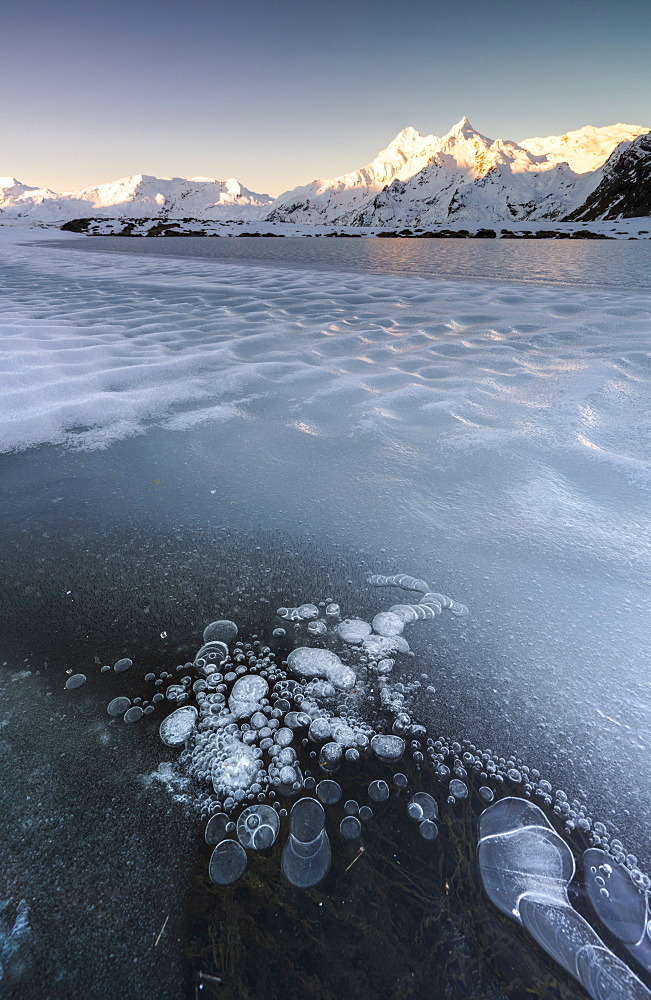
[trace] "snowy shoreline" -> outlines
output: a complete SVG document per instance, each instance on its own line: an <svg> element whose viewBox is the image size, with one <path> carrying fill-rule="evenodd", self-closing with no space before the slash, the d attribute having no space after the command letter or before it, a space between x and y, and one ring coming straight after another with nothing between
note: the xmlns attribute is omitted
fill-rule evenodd
<svg viewBox="0 0 651 1000"><path fill-rule="evenodd" d="M302 225L278 222L222 221L188 218L180 220L160 217L144 218L91 218L72 219L62 225L49 223L1 222L0 226L14 229L60 231L97 236L150 237L277 237L420 238L570 239L651 239L651 217L642 217L610 221L591 222L588 228L584 222L559 222L543 225L543 219L530 226L520 224L507 227L502 223L478 222L470 228L462 223L452 223L433 229L421 227L377 227L306 224Z"/></svg>

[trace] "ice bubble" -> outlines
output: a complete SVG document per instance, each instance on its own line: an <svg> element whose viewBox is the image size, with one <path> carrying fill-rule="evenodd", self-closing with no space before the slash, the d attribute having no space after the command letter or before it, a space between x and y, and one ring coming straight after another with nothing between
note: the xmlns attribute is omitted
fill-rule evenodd
<svg viewBox="0 0 651 1000"><path fill-rule="evenodd" d="M343 664L339 657L330 650L311 647L299 647L291 651L287 659L287 665L290 671L300 677L310 678L319 677L325 678L336 688L343 690L349 690L355 685L356 679L354 671L349 667Z"/></svg>
<svg viewBox="0 0 651 1000"><path fill-rule="evenodd" d="M319 765L325 772L335 772L339 767L342 761L343 753L343 749L341 745L335 742L330 742L323 745L319 754Z"/></svg>
<svg viewBox="0 0 651 1000"><path fill-rule="evenodd" d="M225 838L227 833L227 828L230 824L230 820L227 813L222 812L212 815L205 828L204 834L205 840L208 845L213 846L217 844Z"/></svg>
<svg viewBox="0 0 651 1000"><path fill-rule="evenodd" d="M234 684L229 697L228 706L235 719L249 718L260 706L260 701L267 696L269 688L266 680L261 676L254 674L248 674L239 678Z"/></svg>
<svg viewBox="0 0 651 1000"><path fill-rule="evenodd" d="M437 839L439 831L437 824L431 820L428 819L423 821L419 825L419 834L423 839L431 841Z"/></svg>
<svg viewBox="0 0 651 1000"><path fill-rule="evenodd" d="M288 747L291 743L294 737L291 729L287 727L283 727L274 732L274 743L282 748Z"/></svg>
<svg viewBox="0 0 651 1000"><path fill-rule="evenodd" d="M645 933L648 917L648 906L645 894L635 885L628 869L614 862L611 856L597 848L589 848L583 855L584 878L588 896L594 910L608 929L625 944L631 953L647 970L651 972L651 945Z"/></svg>
<svg viewBox="0 0 651 1000"><path fill-rule="evenodd" d="M295 608L290 608L282 607L277 609L277 614L284 619L298 621L312 620L317 618L319 613L318 608L312 604L305 604Z"/></svg>
<svg viewBox="0 0 651 1000"><path fill-rule="evenodd" d="M643 984L626 965L604 946L584 945L576 956L576 975L593 1000L648 1000L651 995Z"/></svg>
<svg viewBox="0 0 651 1000"><path fill-rule="evenodd" d="M468 798L468 787L464 782L456 778L450 781L449 788L451 794L457 802Z"/></svg>
<svg viewBox="0 0 651 1000"><path fill-rule="evenodd" d="M383 780L379 779L370 783L368 787L368 795L370 800L375 803L380 803L385 801L389 798L390 792L387 783Z"/></svg>
<svg viewBox="0 0 651 1000"><path fill-rule="evenodd" d="M312 842L300 842L291 832L283 850L281 866L286 879L294 886L298 888L310 888L322 881L329 871L331 860L331 853L329 839L324 829Z"/></svg>
<svg viewBox="0 0 651 1000"><path fill-rule="evenodd" d="M630 969L605 947L602 941L586 921L566 903L526 895L521 899L520 912L523 924L534 940L568 972L580 981L593 1000L648 1000L651 994Z"/></svg>
<svg viewBox="0 0 651 1000"><path fill-rule="evenodd" d="M519 920L520 901L525 894L531 894L562 906L568 906L567 887L574 876L575 866L571 850L548 822L542 810L527 800L508 797L490 806L480 815L478 859L481 877L488 896L500 911Z"/></svg>
<svg viewBox="0 0 651 1000"><path fill-rule="evenodd" d="M341 821L339 829L342 836L348 840L353 840L357 839L361 836L362 828L360 820L356 816L350 815L346 815Z"/></svg>
<svg viewBox="0 0 651 1000"><path fill-rule="evenodd" d="M307 888L318 884L325 876L329 870L331 858L330 844L325 829L325 815L322 804L313 798L302 798L295 803L290 814L290 832L282 854L282 870L289 883L299 888Z"/></svg>
<svg viewBox="0 0 651 1000"><path fill-rule="evenodd" d="M142 718L144 713L142 708L138 705L134 705L128 709L123 716L124 722L129 723L133 723L138 721Z"/></svg>
<svg viewBox="0 0 651 1000"><path fill-rule="evenodd" d="M340 606L335 603L328 603L325 609L325 614L329 617L337 617L340 613Z"/></svg>
<svg viewBox="0 0 651 1000"><path fill-rule="evenodd" d="M391 612L381 612L374 617L372 623L373 629L378 635L387 637L396 636L402 633L405 623L399 616Z"/></svg>
<svg viewBox="0 0 651 1000"><path fill-rule="evenodd" d="M334 742L344 747L353 747L357 745L357 735L353 728L346 723L334 720L332 726L332 735Z"/></svg>
<svg viewBox="0 0 651 1000"><path fill-rule="evenodd" d="M270 806L262 804L256 804L245 809L240 815L237 821L237 837L244 848L260 851L268 849L275 843L280 827L280 822L277 811Z"/></svg>
<svg viewBox="0 0 651 1000"><path fill-rule="evenodd" d="M403 755L405 748L405 742L401 737L394 735L378 734L371 739L371 747L379 759L387 761L397 760Z"/></svg>
<svg viewBox="0 0 651 1000"><path fill-rule="evenodd" d="M361 643L364 651L375 658L383 658L388 657L397 652L408 653L410 649L409 644L403 636L399 635L395 635L388 637L376 635L370 635Z"/></svg>
<svg viewBox="0 0 651 1000"><path fill-rule="evenodd" d="M325 812L322 805L317 799L309 797L303 797L296 802L292 808L290 816L290 831L300 842L312 842L325 827Z"/></svg>
<svg viewBox="0 0 651 1000"><path fill-rule="evenodd" d="M232 642L236 639L238 632L238 628L236 624L229 620L217 620L207 625L204 630L203 635L204 643L208 644L214 641L219 641L227 644Z"/></svg>
<svg viewBox="0 0 651 1000"><path fill-rule="evenodd" d="M407 786L408 782L407 776L399 772L394 774L392 779L395 787L401 789L405 788Z"/></svg>
<svg viewBox="0 0 651 1000"><path fill-rule="evenodd" d="M487 786L481 786L478 791L479 796L484 802L489 803L494 800L494 793L492 789Z"/></svg>
<svg viewBox="0 0 651 1000"><path fill-rule="evenodd" d="M213 787L218 796L231 795L240 790L246 791L255 781L262 766L255 751L231 735L223 740L221 746L221 754L213 760L211 775Z"/></svg>
<svg viewBox="0 0 651 1000"><path fill-rule="evenodd" d="M212 672L224 661L228 654L228 648L225 643L220 640L214 640L201 647L195 656L194 662L198 669L205 675Z"/></svg>
<svg viewBox="0 0 651 1000"><path fill-rule="evenodd" d="M311 722L308 731L308 738L315 743L322 743L331 739L332 735L332 728L329 719L319 717Z"/></svg>
<svg viewBox="0 0 651 1000"><path fill-rule="evenodd" d="M131 701L128 697L120 696L112 700L107 707L108 714L114 717L116 717L124 714L131 705Z"/></svg>
<svg viewBox="0 0 651 1000"><path fill-rule="evenodd" d="M246 869L247 865L247 855L241 844L236 841L227 839L216 845L212 853L209 865L209 876L216 885L224 886L232 884L239 879Z"/></svg>
<svg viewBox="0 0 651 1000"><path fill-rule="evenodd" d="M286 726L293 730L295 730L308 727L312 721L311 716L304 712L295 712L293 711L286 714L284 721Z"/></svg>
<svg viewBox="0 0 651 1000"><path fill-rule="evenodd" d="M308 625L308 632L312 635L321 635L327 633L327 627L325 623L319 620L320 621L311 621Z"/></svg>
<svg viewBox="0 0 651 1000"><path fill-rule="evenodd" d="M159 734L162 741L166 746L173 747L182 746L193 731L198 715L196 707L188 705L178 708L163 720L159 728Z"/></svg>
<svg viewBox="0 0 651 1000"><path fill-rule="evenodd" d="M118 673L125 672L130 669L133 665L133 661L128 658L122 658L115 662L113 669Z"/></svg>
<svg viewBox="0 0 651 1000"><path fill-rule="evenodd" d="M338 803L342 795L342 791L341 787L336 781L329 779L325 779L316 784L316 794L321 802L327 805L332 805Z"/></svg>
<svg viewBox="0 0 651 1000"><path fill-rule="evenodd" d="M360 807L359 812L359 817L362 822L370 822L373 818L373 810L368 806L365 805Z"/></svg>
<svg viewBox="0 0 651 1000"><path fill-rule="evenodd" d="M68 677L65 683L65 688L69 690L73 690L78 688L85 684L87 677L82 673L78 673Z"/></svg>
<svg viewBox="0 0 651 1000"><path fill-rule="evenodd" d="M349 644L357 644L362 643L365 638L371 634L372 630L372 626L366 621L356 618L342 620L336 628L336 632L343 641Z"/></svg>
<svg viewBox="0 0 651 1000"><path fill-rule="evenodd" d="M343 806L345 814L354 816L358 815L359 811L359 805L357 801L352 799L346 801Z"/></svg>
<svg viewBox="0 0 651 1000"><path fill-rule="evenodd" d="M416 821L421 822L425 820L435 820L438 816L438 807L434 798L429 794L425 792L417 792L411 798L407 806L407 810L410 817Z"/></svg>

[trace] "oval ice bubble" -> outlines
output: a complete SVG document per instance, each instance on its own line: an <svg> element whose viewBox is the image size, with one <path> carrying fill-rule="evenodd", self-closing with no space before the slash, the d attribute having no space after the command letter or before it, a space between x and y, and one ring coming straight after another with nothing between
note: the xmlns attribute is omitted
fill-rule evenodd
<svg viewBox="0 0 651 1000"><path fill-rule="evenodd" d="M237 835L242 846L248 849L260 851L270 848L276 840L280 827L280 822L277 811L266 804L256 804L245 809L240 815L237 821Z"/></svg>
<svg viewBox="0 0 651 1000"><path fill-rule="evenodd" d="M114 671L118 673L125 672L130 669L133 665L133 661L128 658L120 658L114 665Z"/></svg>
<svg viewBox="0 0 651 1000"><path fill-rule="evenodd" d="M197 708L188 705L178 708L163 720L159 728L159 734L162 742L168 747L178 747L183 745L194 729L198 715Z"/></svg>
<svg viewBox="0 0 651 1000"><path fill-rule="evenodd" d="M205 644L215 641L220 641L227 644L235 640L238 633L238 628L236 624L229 620L216 620L205 627L203 634L203 639Z"/></svg>
<svg viewBox="0 0 651 1000"><path fill-rule="evenodd" d="M390 792L387 783L383 780L379 779L370 783L368 787L368 795L370 800L375 803L381 803L385 801L389 798Z"/></svg>
<svg viewBox="0 0 651 1000"><path fill-rule="evenodd" d="M249 674L241 677L235 682L231 691L228 703L229 709L236 719L249 718L260 706L260 702L267 694L269 689L266 681L263 677L253 674Z"/></svg>
<svg viewBox="0 0 651 1000"><path fill-rule="evenodd" d="M109 703L107 707L108 714L114 717L122 715L127 711L131 704L131 700L127 697L123 696L118 696Z"/></svg>
<svg viewBox="0 0 651 1000"><path fill-rule="evenodd" d="M282 853L281 867L286 879L297 888L310 888L322 881L329 871L331 860L331 852L329 840L326 831L322 830L312 842L299 842L291 832Z"/></svg>
<svg viewBox="0 0 651 1000"><path fill-rule="evenodd" d="M367 622L361 619L354 618L342 620L336 628L336 632L343 641L349 644L360 644L372 631L372 626Z"/></svg>
<svg viewBox="0 0 651 1000"><path fill-rule="evenodd" d="M325 678L336 688L343 690L349 690L354 687L357 677L351 668L343 664L340 658L330 650L312 647L299 647L291 651L287 659L287 665L290 671L297 676L309 679L317 677Z"/></svg>
<svg viewBox="0 0 651 1000"><path fill-rule="evenodd" d="M226 837L227 831L227 826L230 822L230 818L227 813L222 812L212 815L205 828L204 834L205 840L208 845L213 846L221 842Z"/></svg>
<svg viewBox="0 0 651 1000"><path fill-rule="evenodd" d="M416 821L421 822L424 820L435 820L438 816L438 807L436 801L429 793L423 792L418 792L413 795L408 804L407 809L409 816Z"/></svg>
<svg viewBox="0 0 651 1000"><path fill-rule="evenodd" d="M358 839L361 835L362 829L362 825L357 816L347 815L341 820L339 829L343 839L352 840Z"/></svg>
<svg viewBox="0 0 651 1000"><path fill-rule="evenodd" d="M341 786L335 781L331 779L324 779L317 784L316 789L317 796L322 803L328 805L333 805L340 801L342 794Z"/></svg>
<svg viewBox="0 0 651 1000"><path fill-rule="evenodd" d="M68 677L65 683L65 688L69 690L73 690L78 688L84 685L86 681L86 677L83 673L79 673Z"/></svg>
<svg viewBox="0 0 651 1000"><path fill-rule="evenodd" d="M403 755L405 748L405 742L401 737L394 735L378 734L371 739L371 748L379 759L387 761L391 761L399 759Z"/></svg>
<svg viewBox="0 0 651 1000"><path fill-rule="evenodd" d="M247 855L241 844L233 840L225 840L215 846L209 864L209 876L216 885L223 886L229 885L238 880L247 868Z"/></svg>

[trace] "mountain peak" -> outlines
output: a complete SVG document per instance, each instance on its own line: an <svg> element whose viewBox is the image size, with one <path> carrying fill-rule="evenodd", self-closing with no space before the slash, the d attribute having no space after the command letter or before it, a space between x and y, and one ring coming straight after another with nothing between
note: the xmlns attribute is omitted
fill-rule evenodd
<svg viewBox="0 0 651 1000"><path fill-rule="evenodd" d="M475 132L475 130L466 116L464 116L449 131L448 135L467 135Z"/></svg>

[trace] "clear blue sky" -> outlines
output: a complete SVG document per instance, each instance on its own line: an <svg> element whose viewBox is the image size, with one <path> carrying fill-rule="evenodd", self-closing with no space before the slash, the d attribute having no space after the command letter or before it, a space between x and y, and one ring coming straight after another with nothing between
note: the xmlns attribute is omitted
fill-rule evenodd
<svg viewBox="0 0 651 1000"><path fill-rule="evenodd" d="M251 189L275 194L318 176L333 176L365 164L405 125L441 135L466 113L477 130L492 137L516 139L620 121L651 126L651 4L646 0L543 0L466 0L462 3L434 0L298 2L294 0L242 0L226 3L216 0L58 0L21 0L4 6L0 22L0 173L60 191L112 180L130 174L235 176Z"/></svg>

